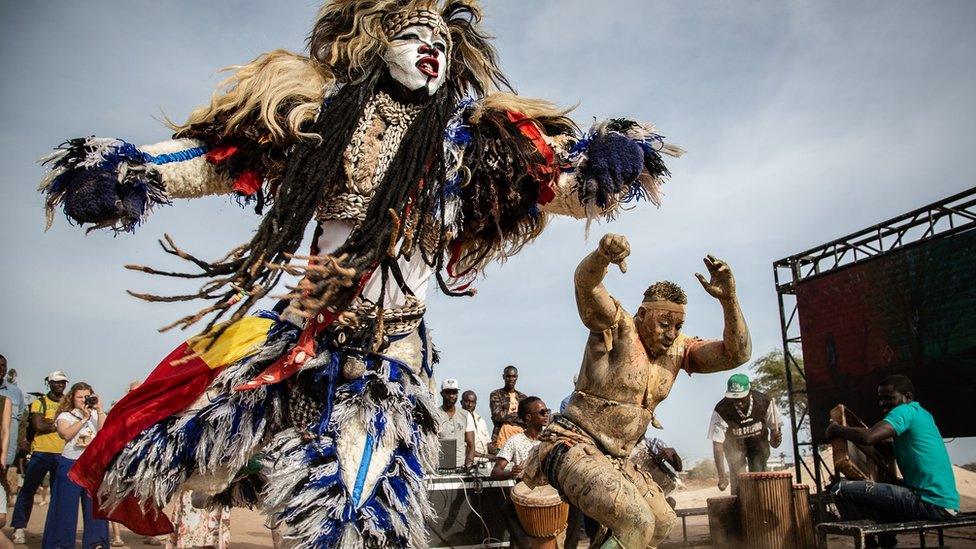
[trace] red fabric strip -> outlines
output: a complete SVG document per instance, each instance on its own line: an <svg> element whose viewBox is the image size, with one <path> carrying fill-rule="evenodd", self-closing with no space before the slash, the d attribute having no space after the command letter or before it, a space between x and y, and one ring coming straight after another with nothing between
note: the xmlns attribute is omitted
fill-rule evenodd
<svg viewBox="0 0 976 549"><path fill-rule="evenodd" d="M515 111L506 111L509 120L516 124L522 134L531 141L543 158L545 164L536 164L534 175L538 181L538 203L545 206L555 198L555 181L558 174L556 167L554 151L545 141L541 132L535 122L522 113Z"/></svg>
<svg viewBox="0 0 976 549"><path fill-rule="evenodd" d="M247 169L237 178L233 186L234 191L245 196L250 196L256 193L261 188L262 179L258 173L252 169Z"/></svg>
<svg viewBox="0 0 976 549"><path fill-rule="evenodd" d="M207 161L213 164L219 164L225 161L239 151L239 148L235 145L220 145L209 151L206 155Z"/></svg>
<svg viewBox="0 0 976 549"><path fill-rule="evenodd" d="M102 428L69 472L70 479L85 489L93 497L96 517L120 522L139 535L158 535L173 532L173 526L161 510L150 504L143 507L135 497L128 498L110 513L102 507L98 492L106 470L114 458L128 442L159 421L185 409L201 395L222 369L210 368L199 356L174 365L192 352L185 342L165 357L141 385L127 394L111 409Z"/></svg>

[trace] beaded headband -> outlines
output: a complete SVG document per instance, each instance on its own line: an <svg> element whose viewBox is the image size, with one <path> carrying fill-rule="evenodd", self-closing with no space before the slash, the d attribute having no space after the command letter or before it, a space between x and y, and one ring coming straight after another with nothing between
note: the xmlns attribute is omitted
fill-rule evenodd
<svg viewBox="0 0 976 549"><path fill-rule="evenodd" d="M384 30L388 37L393 37L405 28L414 25L422 25L431 27L440 33L441 37L445 39L450 46L450 34L447 26L441 15L437 12L433 10L424 8L407 12L393 13L386 18L383 25Z"/></svg>

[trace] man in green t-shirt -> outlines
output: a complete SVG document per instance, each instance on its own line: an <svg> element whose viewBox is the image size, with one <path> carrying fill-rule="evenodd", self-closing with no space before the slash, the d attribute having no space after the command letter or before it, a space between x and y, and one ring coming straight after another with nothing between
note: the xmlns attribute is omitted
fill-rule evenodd
<svg viewBox="0 0 976 549"><path fill-rule="evenodd" d="M902 485L896 485L863 481L840 480L828 488L844 520L872 519L878 522L895 522L917 520L948 520L959 511L959 499L951 463L942 438L931 414L914 400L915 392L912 382L906 376L894 375L883 380L878 387L879 405L886 416L871 428L847 427L831 422L826 431L827 439L842 438L860 445L870 445L892 438L897 462L903 477Z"/></svg>

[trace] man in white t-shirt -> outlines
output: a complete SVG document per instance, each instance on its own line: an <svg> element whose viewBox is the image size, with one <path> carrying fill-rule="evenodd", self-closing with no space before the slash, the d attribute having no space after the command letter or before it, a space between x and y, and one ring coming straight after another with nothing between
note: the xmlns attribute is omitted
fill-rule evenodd
<svg viewBox="0 0 976 549"><path fill-rule="evenodd" d="M537 439L550 420L550 411L539 397L529 396L519 402L517 410L518 419L525 425L524 431L510 436L499 452L490 476L495 480L513 479L520 480L531 450L541 442ZM532 547L532 541L527 537L510 500L505 502L502 511L514 547Z"/></svg>
<svg viewBox="0 0 976 549"><path fill-rule="evenodd" d="M530 451L539 443L538 438L545 426L549 423L550 411L539 397L529 396L518 403L518 417L525 425L525 430L510 437L497 455L497 459L490 476L495 479L520 479Z"/></svg>
<svg viewBox="0 0 976 549"><path fill-rule="evenodd" d="M461 407L468 413L468 418L465 435L466 455L465 465L469 466L474 463L485 463L492 458L488 452L488 445L490 441L490 432L484 419L476 412L477 396L474 391L468 390L461 395Z"/></svg>
<svg viewBox="0 0 976 549"><path fill-rule="evenodd" d="M456 407L459 394L459 385L457 380L453 378L446 378L441 385L442 404L436 411L440 425L438 436L441 441L455 441L456 455L454 459L442 463L443 468L445 463L451 463L445 467L455 468L466 462L465 447L465 436L468 419L468 414Z"/></svg>
<svg viewBox="0 0 976 549"><path fill-rule="evenodd" d="M719 489L724 491L731 481L733 495L737 493L737 482L738 474L747 470L751 472L762 472L766 470L766 463L770 454L770 447L777 448L782 441L781 420L775 403L765 394L752 388L750 380L746 375L740 373L730 376L726 395L715 407L708 428L708 435L713 444L713 456L717 467ZM729 472L727 476L725 464L727 460Z"/></svg>

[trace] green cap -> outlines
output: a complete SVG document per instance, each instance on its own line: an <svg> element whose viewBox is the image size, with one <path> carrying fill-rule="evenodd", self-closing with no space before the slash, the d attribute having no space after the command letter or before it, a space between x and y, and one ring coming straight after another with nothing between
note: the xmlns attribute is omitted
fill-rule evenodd
<svg viewBox="0 0 976 549"><path fill-rule="evenodd" d="M749 377L742 373L733 375L728 379L727 391L725 395L728 398L743 398L749 394L750 388L751 386Z"/></svg>

